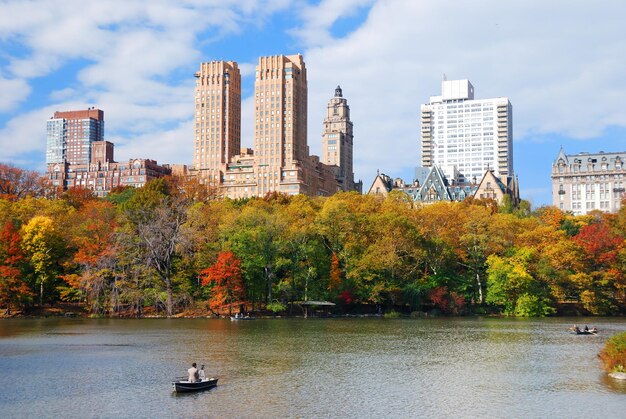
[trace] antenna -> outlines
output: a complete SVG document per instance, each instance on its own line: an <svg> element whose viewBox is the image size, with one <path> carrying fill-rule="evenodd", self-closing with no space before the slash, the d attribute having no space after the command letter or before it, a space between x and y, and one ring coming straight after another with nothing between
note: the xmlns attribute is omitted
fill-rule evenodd
<svg viewBox="0 0 626 419"><path fill-rule="evenodd" d="M447 81L447 77L445 73L443 73L442 80L443 81Z"/></svg>

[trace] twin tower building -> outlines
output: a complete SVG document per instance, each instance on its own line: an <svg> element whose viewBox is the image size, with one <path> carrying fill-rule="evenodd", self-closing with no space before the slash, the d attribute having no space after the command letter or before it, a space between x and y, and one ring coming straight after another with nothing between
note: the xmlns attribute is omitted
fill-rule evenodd
<svg viewBox="0 0 626 419"><path fill-rule="evenodd" d="M254 116L254 150L241 147L241 76L237 63L230 61L214 61L201 64L199 71L195 73L194 141L193 170L202 182L219 189L222 195L233 199L264 196L268 193L277 192L293 195L328 196L341 190L361 192L362 182L354 182L353 165L353 125L350 119L350 109L340 87L336 88L334 96L329 101L323 125L321 158L310 154L307 142L307 98L308 92L306 67L301 54L261 57L255 71Z"/></svg>

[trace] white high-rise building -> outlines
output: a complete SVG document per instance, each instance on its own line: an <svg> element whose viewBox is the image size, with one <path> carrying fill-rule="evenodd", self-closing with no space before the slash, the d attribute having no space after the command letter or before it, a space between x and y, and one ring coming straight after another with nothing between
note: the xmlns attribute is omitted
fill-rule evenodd
<svg viewBox="0 0 626 419"><path fill-rule="evenodd" d="M430 97L430 103L421 105L421 161L423 167L439 166L448 178L464 182L478 181L482 178L486 170L491 169L498 178L505 176L513 176L512 108L508 98L474 99L474 88L468 79L463 80L442 80L442 95Z"/></svg>

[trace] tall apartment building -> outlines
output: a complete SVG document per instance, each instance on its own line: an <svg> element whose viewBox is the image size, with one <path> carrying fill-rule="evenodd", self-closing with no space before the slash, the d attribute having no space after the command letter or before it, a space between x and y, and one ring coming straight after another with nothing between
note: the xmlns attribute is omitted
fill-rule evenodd
<svg viewBox="0 0 626 419"><path fill-rule="evenodd" d="M84 164L89 164L91 157L92 142L104 140L104 112L99 109L90 108L86 110L82 110L61 112L55 112L53 117L47 121L47 137L46 160L47 164L57 163Z"/></svg>
<svg viewBox="0 0 626 419"><path fill-rule="evenodd" d="M353 125L350 119L350 110L346 100L343 96L341 87L337 86L334 97L328 102L326 116L323 123L322 146L322 158L324 163L332 168L341 190L346 191L358 190L360 192L361 187L360 183L355 184L354 180L353 165Z"/></svg>
<svg viewBox="0 0 626 419"><path fill-rule="evenodd" d="M232 147L239 146L236 155L230 152L224 154L225 158L210 166L216 172L218 167L222 168L222 176L215 174L214 177L223 195L232 198L262 197L271 192L279 192L289 194L305 194L310 196L334 194L338 189L337 182L330 167L322 163L318 157L309 155L309 149L307 143L307 98L308 92L306 67L301 54L287 56L281 55L260 57L255 74L254 121L254 150L240 149L240 142L232 141ZM226 111L225 121L240 115L234 108ZM196 130L202 130L202 120L196 120ZM196 143L196 154L203 148ZM195 164L195 168L202 172L201 165Z"/></svg>
<svg viewBox="0 0 626 419"><path fill-rule="evenodd" d="M626 196L624 178L626 172L624 164L626 160L626 152L616 152L582 153L567 155L562 148L552 166L552 189L553 205L564 211L570 211L576 215L583 215L593 210L598 210L606 212L617 212L620 208L622 199Z"/></svg>
<svg viewBox="0 0 626 419"><path fill-rule="evenodd" d="M442 95L430 97L429 103L421 105L421 162L423 167L440 166L448 178L453 179L457 177L457 170L461 182L479 181L487 170L493 170L496 177L513 176L512 107L508 98L474 99L474 88L469 80L442 80Z"/></svg>
<svg viewBox="0 0 626 419"><path fill-rule="evenodd" d="M200 178L209 183L219 184L224 175L225 167L232 157L240 153L241 143L241 76L236 62L213 61L201 64L199 71L195 73L196 81L194 119L194 151L193 166L198 171Z"/></svg>

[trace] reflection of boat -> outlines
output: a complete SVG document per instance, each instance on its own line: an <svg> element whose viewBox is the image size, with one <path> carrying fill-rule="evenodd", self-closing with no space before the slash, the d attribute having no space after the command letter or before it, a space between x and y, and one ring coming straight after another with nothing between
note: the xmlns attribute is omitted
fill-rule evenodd
<svg viewBox="0 0 626 419"><path fill-rule="evenodd" d="M216 386L219 378L210 378L199 381L191 383L187 380L177 380L172 382L174 389L177 393L186 392L192 392L205 390Z"/></svg>

